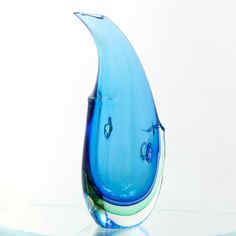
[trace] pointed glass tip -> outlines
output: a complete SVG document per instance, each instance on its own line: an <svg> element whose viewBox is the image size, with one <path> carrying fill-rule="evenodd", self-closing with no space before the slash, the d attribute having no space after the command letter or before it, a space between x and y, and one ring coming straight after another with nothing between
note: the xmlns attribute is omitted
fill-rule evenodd
<svg viewBox="0 0 236 236"><path fill-rule="evenodd" d="M82 16L88 16L100 19L103 19L104 17L104 15L90 13L78 12L74 12L75 15L79 17Z"/></svg>

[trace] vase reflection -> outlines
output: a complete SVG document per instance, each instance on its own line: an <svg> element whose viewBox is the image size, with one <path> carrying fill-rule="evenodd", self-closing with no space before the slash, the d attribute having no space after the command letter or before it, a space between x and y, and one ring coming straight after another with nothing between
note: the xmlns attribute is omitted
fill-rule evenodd
<svg viewBox="0 0 236 236"><path fill-rule="evenodd" d="M150 236L149 232L143 227L136 227L120 229L108 229L95 226L97 225L92 225L81 231L76 235L74 236L79 236L77 235L84 236L123 236Z"/></svg>

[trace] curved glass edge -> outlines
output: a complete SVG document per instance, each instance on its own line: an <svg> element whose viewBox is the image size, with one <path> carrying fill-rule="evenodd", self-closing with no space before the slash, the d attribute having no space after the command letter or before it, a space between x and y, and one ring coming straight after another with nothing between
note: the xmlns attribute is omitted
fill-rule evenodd
<svg viewBox="0 0 236 236"><path fill-rule="evenodd" d="M22 231L15 229L5 227L1 226L0 227L0 235L3 236L50 236L48 235L43 234L39 234L28 232Z"/></svg>

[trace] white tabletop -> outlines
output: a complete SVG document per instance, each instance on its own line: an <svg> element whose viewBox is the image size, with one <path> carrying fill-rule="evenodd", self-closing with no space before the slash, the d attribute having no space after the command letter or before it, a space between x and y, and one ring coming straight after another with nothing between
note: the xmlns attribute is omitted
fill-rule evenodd
<svg viewBox="0 0 236 236"><path fill-rule="evenodd" d="M106 230L99 227L94 223L87 210L84 206L74 205L28 204L26 205L17 205L0 209L0 236L32 236L37 235L60 236L101 236L105 235L120 236L172 236L185 235L192 236L213 235L220 235L231 236L236 235L236 213L232 212L204 212L164 209L155 209L147 220L139 227L123 230Z"/></svg>

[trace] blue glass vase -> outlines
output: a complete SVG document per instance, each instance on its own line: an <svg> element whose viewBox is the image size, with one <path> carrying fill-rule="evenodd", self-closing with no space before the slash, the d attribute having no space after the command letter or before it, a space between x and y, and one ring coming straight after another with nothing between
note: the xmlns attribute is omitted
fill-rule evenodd
<svg viewBox="0 0 236 236"><path fill-rule="evenodd" d="M137 54L128 40L115 24L105 16L85 13L74 13L84 23L92 35L96 44L99 58L99 67L96 84L93 93L88 99L88 110L82 169L83 191L90 214L99 225L106 228L118 228L136 226L147 218L155 204L162 182L165 149L164 138L164 129L159 120L151 90L143 68Z"/></svg>

